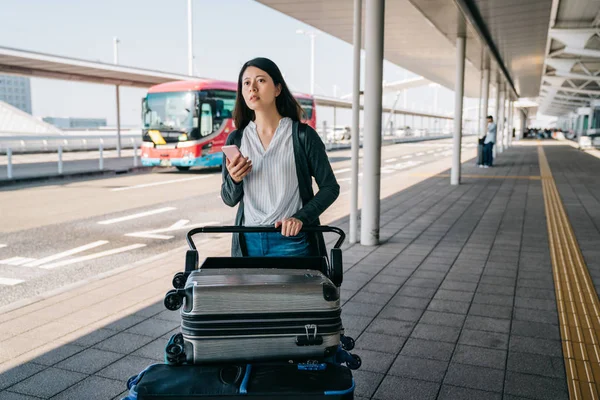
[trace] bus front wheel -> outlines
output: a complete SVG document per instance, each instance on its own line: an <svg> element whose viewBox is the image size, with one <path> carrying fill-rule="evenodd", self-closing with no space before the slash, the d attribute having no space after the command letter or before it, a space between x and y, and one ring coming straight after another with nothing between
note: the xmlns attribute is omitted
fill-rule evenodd
<svg viewBox="0 0 600 400"><path fill-rule="evenodd" d="M183 166L177 166L176 168L180 171L188 171L190 168L191 167Z"/></svg>

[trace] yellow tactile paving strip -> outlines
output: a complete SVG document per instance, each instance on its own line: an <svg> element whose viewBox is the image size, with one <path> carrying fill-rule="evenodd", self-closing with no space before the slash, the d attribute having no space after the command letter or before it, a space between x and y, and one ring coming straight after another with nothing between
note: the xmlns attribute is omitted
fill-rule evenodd
<svg viewBox="0 0 600 400"><path fill-rule="evenodd" d="M539 145L538 152L540 169L541 173L549 239L563 350L570 399L600 399L598 383L600 382L600 302L572 228L565 211L549 166L543 147Z"/></svg>

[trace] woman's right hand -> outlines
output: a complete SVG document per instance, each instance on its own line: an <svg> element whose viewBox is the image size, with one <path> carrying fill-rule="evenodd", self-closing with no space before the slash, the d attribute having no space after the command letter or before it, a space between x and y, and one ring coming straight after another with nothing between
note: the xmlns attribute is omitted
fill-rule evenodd
<svg viewBox="0 0 600 400"><path fill-rule="evenodd" d="M244 177L250 173L252 169L252 162L247 157L243 157L239 154L231 161L226 157L226 167L232 179L235 183L241 183Z"/></svg>

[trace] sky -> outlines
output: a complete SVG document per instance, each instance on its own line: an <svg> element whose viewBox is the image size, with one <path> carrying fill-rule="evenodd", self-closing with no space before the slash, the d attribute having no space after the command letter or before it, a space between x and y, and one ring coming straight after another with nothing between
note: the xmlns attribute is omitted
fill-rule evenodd
<svg viewBox="0 0 600 400"><path fill-rule="evenodd" d="M187 0L0 0L0 46L109 63L113 63L113 37L119 37L119 64L182 74L187 74ZM296 33L296 29L315 30L309 26L252 0L193 0L193 42L195 75L208 78L235 81L243 62L258 56L271 58L281 69L289 86L296 92L310 92L310 38ZM114 86L73 82L32 77L32 109L35 116L106 118L109 125L116 125L116 95ZM320 31L316 41L315 93L329 96L349 94L352 90L352 45ZM443 87L424 87L407 91L406 108L433 112L434 91L438 91L438 113L453 113L454 93ZM121 120L123 126L140 126L141 99L146 89L121 87ZM418 71L409 72L386 61L384 65L384 81L391 82L418 76ZM349 125L351 118L350 110L338 110L337 117L340 123ZM332 117L332 110L318 110L319 123ZM395 94L384 96L384 104L394 104ZM477 106L477 99L469 99L466 108ZM402 98L397 105L403 107Z"/></svg>

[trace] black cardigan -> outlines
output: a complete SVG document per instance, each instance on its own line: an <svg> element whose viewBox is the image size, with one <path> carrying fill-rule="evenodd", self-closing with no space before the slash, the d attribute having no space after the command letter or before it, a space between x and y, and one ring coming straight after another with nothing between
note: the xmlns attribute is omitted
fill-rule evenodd
<svg viewBox="0 0 600 400"><path fill-rule="evenodd" d="M320 225L319 217L338 197L340 189L328 159L325 147L317 132L309 126L295 121L292 128L293 149L299 186L299 191L303 206L293 217L298 219L306 226ZM243 181L238 184L233 181L225 165L222 170L222 178L221 197L225 204L231 207L239 205L235 221L235 225L239 226L243 225L244 208L243 195ZM326 255L326 250L322 234L317 233L309 236L309 241L312 255ZM247 254L243 235L233 234L231 256L243 256ZM236 130L229 135L226 144L230 145L234 144L240 147L244 130ZM312 177L314 177L319 189L315 196L312 187Z"/></svg>

